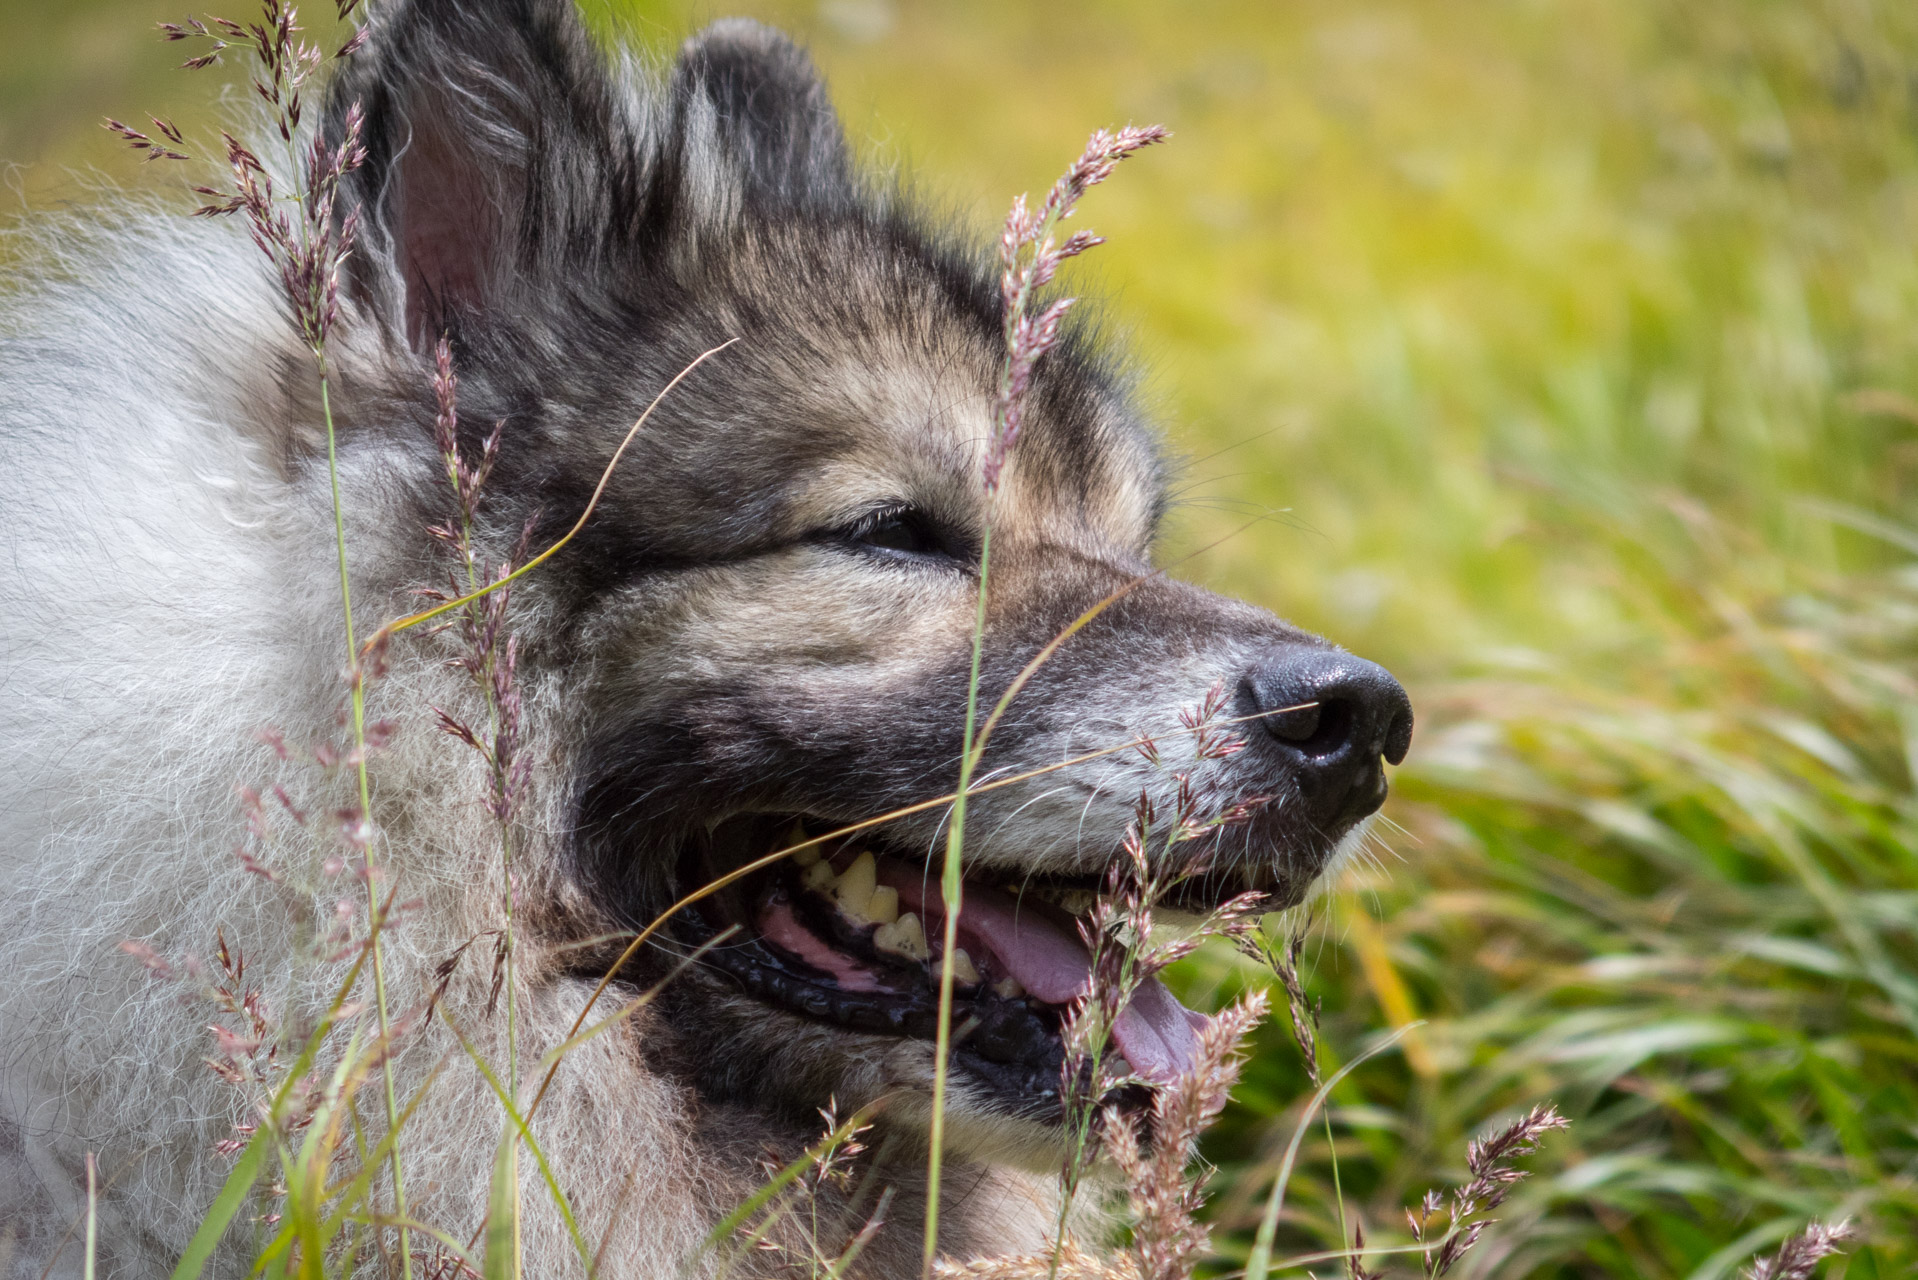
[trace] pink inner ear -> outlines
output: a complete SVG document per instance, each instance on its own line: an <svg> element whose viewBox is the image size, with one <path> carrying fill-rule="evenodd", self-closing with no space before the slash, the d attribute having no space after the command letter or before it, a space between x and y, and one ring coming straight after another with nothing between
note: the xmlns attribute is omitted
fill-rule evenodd
<svg viewBox="0 0 1918 1280"><path fill-rule="evenodd" d="M436 120L419 120L403 155L399 158L397 190L399 241L396 247L406 289L406 325L409 338L423 350L437 340L449 314L485 308L502 234L499 184L480 170L488 161L475 153L470 144L450 135Z"/></svg>

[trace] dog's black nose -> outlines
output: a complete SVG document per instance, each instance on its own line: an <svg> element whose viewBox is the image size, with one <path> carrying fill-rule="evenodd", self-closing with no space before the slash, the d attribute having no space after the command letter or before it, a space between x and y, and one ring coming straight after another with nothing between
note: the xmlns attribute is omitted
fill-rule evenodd
<svg viewBox="0 0 1918 1280"><path fill-rule="evenodd" d="M1253 714L1259 714L1271 744L1289 764L1315 820L1325 829L1349 824L1375 811L1383 803L1386 787L1382 762L1401 763L1410 745L1414 718L1409 699L1401 685L1379 665L1335 650L1290 646L1276 650L1246 677L1242 691Z"/></svg>

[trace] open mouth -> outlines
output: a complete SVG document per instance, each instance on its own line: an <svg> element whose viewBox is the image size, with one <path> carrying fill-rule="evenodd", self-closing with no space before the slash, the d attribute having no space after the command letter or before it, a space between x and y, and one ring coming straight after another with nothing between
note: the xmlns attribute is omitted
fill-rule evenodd
<svg viewBox="0 0 1918 1280"><path fill-rule="evenodd" d="M808 847L683 911L680 925L696 942L716 942L703 959L768 1004L858 1032L932 1040L937 1034L939 982L948 964L954 976L953 1057L1022 1109L1057 1108L1065 1050L1062 1032L1072 1007L1089 990L1093 963L1079 921L1096 901L1096 878L1026 877L1002 869L974 868L966 876L956 943L949 957L943 950L946 910L936 861L891 855L878 842L849 837ZM1107 1064L1148 1083L1170 1083L1190 1069L1204 1016L1185 1008L1157 978L1147 978L1113 1022ZM754 816L727 820L689 852L684 874L700 883L831 828L801 819Z"/></svg>

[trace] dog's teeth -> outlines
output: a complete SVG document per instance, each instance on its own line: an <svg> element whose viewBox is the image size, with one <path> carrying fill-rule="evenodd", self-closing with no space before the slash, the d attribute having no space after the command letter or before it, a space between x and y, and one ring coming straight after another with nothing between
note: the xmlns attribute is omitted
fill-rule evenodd
<svg viewBox="0 0 1918 1280"><path fill-rule="evenodd" d="M829 863L821 860L804 869L801 879L804 888L822 893L831 892L838 878Z"/></svg>
<svg viewBox="0 0 1918 1280"><path fill-rule="evenodd" d="M923 927L919 919L913 912L901 914L894 922L882 924L874 931L873 943L876 950L918 961L929 960L930 953Z"/></svg>
<svg viewBox="0 0 1918 1280"><path fill-rule="evenodd" d="M801 822L795 821L785 839L787 846L804 845L805 847L796 849L790 856L795 864L802 868L808 868L820 862L823 857L818 844L805 844L810 838Z"/></svg>
<svg viewBox="0 0 1918 1280"><path fill-rule="evenodd" d="M876 862L871 852L862 852L838 878L835 893L842 913L858 921L868 921L870 903L876 887Z"/></svg>
<svg viewBox="0 0 1918 1280"><path fill-rule="evenodd" d="M953 975L955 986L976 987L981 983L981 976L967 952L962 949L954 948L948 963Z"/></svg>
<svg viewBox="0 0 1918 1280"><path fill-rule="evenodd" d="M1023 998L1026 993L1024 987L1016 978L1007 977L999 980L992 985L992 990L1002 998L1011 999Z"/></svg>
<svg viewBox="0 0 1918 1280"><path fill-rule="evenodd" d="M1097 894L1093 891L1081 889L1071 889L1034 885L1007 885L1004 890L1015 897L1029 897L1058 907L1074 916L1082 916L1088 913L1097 902Z"/></svg>
<svg viewBox="0 0 1918 1280"><path fill-rule="evenodd" d="M1135 1074L1130 1062L1122 1056L1114 1055L1108 1062L1108 1068L1111 1073L1120 1077L1129 1077Z"/></svg>
<svg viewBox="0 0 1918 1280"><path fill-rule="evenodd" d="M867 918L882 925L896 921L899 915L897 890L889 886L878 886L873 890L865 913Z"/></svg>

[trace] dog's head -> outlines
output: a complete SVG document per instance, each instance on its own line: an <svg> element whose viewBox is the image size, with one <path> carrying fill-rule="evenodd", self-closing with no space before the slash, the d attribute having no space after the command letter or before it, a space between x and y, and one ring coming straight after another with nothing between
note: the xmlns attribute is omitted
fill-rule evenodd
<svg viewBox="0 0 1918 1280"><path fill-rule="evenodd" d="M548 881L564 886L542 918L582 932L644 926L690 890L783 846L905 807L917 810L747 877L676 917L638 970L655 974L690 947L735 930L670 987L675 1060L708 1092L803 1109L892 1093L919 1099L930 1076L944 830L964 739L979 583L990 535L978 716L1025 671L1030 677L993 731L967 811L953 1131L976 1151L1030 1149L1058 1119L1061 1013L1087 975L1071 912L1098 889L1141 813L1205 828L1183 843L1149 841L1189 907L1256 889L1292 903L1378 807L1412 731L1409 703L1389 674L1260 610L1154 574L1150 554L1165 501L1162 457L1107 355L1072 333L1036 369L1023 435L991 499L980 477L1002 357L1002 307L992 261L860 179L824 90L801 52L752 23L718 23L684 47L664 91L607 71L563 0L414 0L383 13L369 46L334 90L329 127L337 137L351 102L363 105L368 158L346 192L363 232L349 287L390 348L417 358L449 334L459 367L468 443L506 421L482 536L504 547L534 511L555 534L582 510L616 444L652 396L702 350L735 340L667 397L619 467L585 531L525 587L528 681L568 718L559 753L570 815ZM1191 1049L1188 1015L1152 986L1118 1027L1119 1048L1143 1076L1172 1075ZM435 464L418 379L393 393L426 476ZM1046 662L1033 658L1082 620Z"/></svg>

